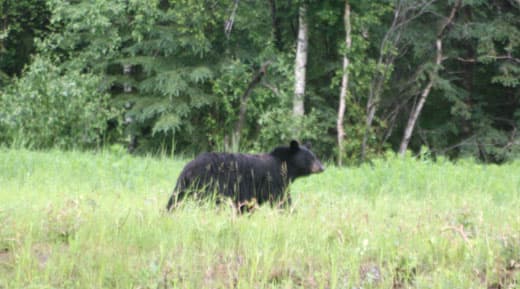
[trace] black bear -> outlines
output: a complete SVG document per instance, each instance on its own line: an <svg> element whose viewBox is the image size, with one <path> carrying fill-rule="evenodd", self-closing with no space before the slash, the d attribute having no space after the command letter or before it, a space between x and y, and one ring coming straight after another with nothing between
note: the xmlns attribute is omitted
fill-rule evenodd
<svg viewBox="0 0 520 289"><path fill-rule="evenodd" d="M193 196L200 198L211 196L218 197L222 196L230 198L240 212L247 208L247 204L255 203L259 205L268 201L272 205L290 205L291 200L287 189L289 184L297 178L315 173L321 173L324 169L320 161L310 149L293 140L289 146L278 147L269 153L263 154L215 153L204 153L198 156L186 165L180 175L172 195L167 203L167 210L172 210L185 196Z"/></svg>

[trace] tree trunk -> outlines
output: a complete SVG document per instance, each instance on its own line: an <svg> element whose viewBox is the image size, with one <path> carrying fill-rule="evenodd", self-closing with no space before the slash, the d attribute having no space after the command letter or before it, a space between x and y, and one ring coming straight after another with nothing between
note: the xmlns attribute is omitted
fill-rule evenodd
<svg viewBox="0 0 520 289"><path fill-rule="evenodd" d="M130 64L126 64L124 65L123 66L123 74L126 76L130 77L130 76L132 72L132 65ZM125 82L123 85L124 92L127 93L131 93L133 90L132 84L128 82Z"/></svg>
<svg viewBox="0 0 520 289"><path fill-rule="evenodd" d="M238 9L239 0L235 0L232 7L230 15L228 19L225 23L225 27L224 30L227 37L229 38L231 33L235 18L237 7Z"/></svg>
<svg viewBox="0 0 520 289"><path fill-rule="evenodd" d="M365 161L368 143L368 140L372 125L380 98L383 86L393 63L395 59L395 55L389 54L388 52L388 47L397 45L400 39L401 30L399 27L402 20L403 9L404 9L399 1L394 11L394 17L391 26L387 31L380 45L379 56L377 64L377 68L371 84L366 107L365 131L362 140L360 161Z"/></svg>
<svg viewBox="0 0 520 289"><path fill-rule="evenodd" d="M278 51L282 51L283 50L282 37L280 25L280 17L278 16L276 4L276 0L269 0L270 8L271 12L272 32L275 46Z"/></svg>
<svg viewBox="0 0 520 289"><path fill-rule="evenodd" d="M135 120L132 117L126 116L125 121L125 126L130 127L129 132L129 142L127 147L127 151L130 153L134 152L138 145L138 138L136 132L132 128L134 125ZM130 64L124 64L123 67L123 74L129 78L131 77L132 71L133 66ZM124 82L123 85L123 89L124 93L131 93L133 92L133 88L132 84L128 82ZM132 106L129 102L124 106L128 109Z"/></svg>
<svg viewBox="0 0 520 289"><path fill-rule="evenodd" d="M251 93L254 88L261 80L266 73L267 68L271 62L269 61L263 64L255 75L242 96L241 95L240 102L239 115L235 127L232 138L232 142L231 147L232 151L238 151L240 142L242 128L243 128L246 118L247 105L249 97Z"/></svg>
<svg viewBox="0 0 520 289"><path fill-rule="evenodd" d="M349 59L346 52L343 58L342 77L340 93L339 102L337 124L337 131L338 153L338 157L337 162L338 166L342 166L343 152L344 148L343 143L345 136L344 126L343 126L347 94L348 90L349 72L348 74ZM350 7L349 1L347 0L345 2L344 20L345 30L345 41L347 52L351 47L352 40L351 39Z"/></svg>
<svg viewBox="0 0 520 289"><path fill-rule="evenodd" d="M306 70L307 58L308 36L308 31L306 15L306 11L307 9L306 4L301 4L299 11L299 24L297 42L297 46L295 64L295 83L293 103L293 116L304 116L304 104L305 84Z"/></svg>
<svg viewBox="0 0 520 289"><path fill-rule="evenodd" d="M384 85L390 74L394 62L397 56L390 48L398 46L401 41L401 35L403 30L410 21L425 13L428 7L432 5L433 0L413 1L407 1L401 0L396 3L394 11L394 16L390 27L385 34L381 43L379 51L379 57L377 63L377 67L371 84L366 107L365 132L362 140L361 151L361 161L365 160L368 147L368 139L372 128L372 124L376 114L377 109L381 99L381 95L383 91Z"/></svg>
<svg viewBox="0 0 520 289"><path fill-rule="evenodd" d="M406 151L418 117L430 92L434 82L434 78L436 77L436 72L431 72L429 77L429 81L423 90L420 97L419 101L412 110L412 111L409 117L407 125L405 129L404 135L400 145L399 154L404 155ZM436 42L437 52L436 63L436 67L440 66L441 62L442 54L442 43L441 39L437 39Z"/></svg>
<svg viewBox="0 0 520 289"><path fill-rule="evenodd" d="M453 20L457 11L461 5L461 0L458 0L452 8L449 16L445 22L441 27L437 35L435 44L436 48L436 52L435 65L433 69L429 74L429 80L427 84L423 90L421 94L418 102L412 110L408 120L402 140L399 149L399 153L402 157L405 154L415 127L416 122L421 112L425 102L430 93L435 80L441 67L442 59L442 39L449 25Z"/></svg>

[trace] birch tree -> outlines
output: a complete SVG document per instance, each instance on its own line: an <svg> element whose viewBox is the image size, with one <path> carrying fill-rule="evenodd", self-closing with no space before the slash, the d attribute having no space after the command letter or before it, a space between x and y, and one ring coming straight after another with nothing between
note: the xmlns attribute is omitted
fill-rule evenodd
<svg viewBox="0 0 520 289"><path fill-rule="evenodd" d="M457 0L454 4L448 17L442 24L437 34L435 42L435 48L436 54L433 68L428 74L428 82L422 91L418 101L411 111L399 149L399 154L404 155L408 147L415 125L425 103L438 76L438 72L440 71L443 58L442 45L443 37L450 25L453 21L457 12L461 5L461 0Z"/></svg>
<svg viewBox="0 0 520 289"><path fill-rule="evenodd" d="M386 82L390 76L394 62L397 57L402 34L407 25L413 20L424 14L435 0L409 1L411 0L398 0L394 9L394 14L392 22L381 41L376 72L373 77L367 102L366 107L365 132L362 140L361 151L361 161L364 161L367 153L368 140L376 113Z"/></svg>
<svg viewBox="0 0 520 289"><path fill-rule="evenodd" d="M345 46L346 50L343 57L342 76L340 92L337 122L337 133L338 155L337 163L340 167L342 164L344 146L343 144L345 136L345 132L343 124L346 105L346 98L348 93L349 71L348 73L349 63L349 59L347 55L348 51L351 47L352 43L351 30L350 14L351 10L349 0L346 0L345 3L344 20L345 32Z"/></svg>
<svg viewBox="0 0 520 289"><path fill-rule="evenodd" d="M298 116L304 116L304 99L305 89L306 73L307 57L308 39L307 12L307 7L306 3L302 3L299 9L299 21L297 41L297 45L295 61L295 84L294 88L293 109L293 115L297 117Z"/></svg>

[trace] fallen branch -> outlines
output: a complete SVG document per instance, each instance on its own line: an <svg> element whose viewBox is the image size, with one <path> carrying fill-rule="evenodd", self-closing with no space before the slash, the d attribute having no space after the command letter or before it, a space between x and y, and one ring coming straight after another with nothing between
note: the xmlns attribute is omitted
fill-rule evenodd
<svg viewBox="0 0 520 289"><path fill-rule="evenodd" d="M441 229L441 232L449 231L453 231L459 234L466 244L467 243L469 246L469 239L465 231L464 232L464 227L462 224L458 226L447 226Z"/></svg>

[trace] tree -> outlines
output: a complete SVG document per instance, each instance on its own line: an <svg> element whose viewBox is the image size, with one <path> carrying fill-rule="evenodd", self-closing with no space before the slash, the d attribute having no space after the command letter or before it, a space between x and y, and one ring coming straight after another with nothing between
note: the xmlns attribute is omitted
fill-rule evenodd
<svg viewBox="0 0 520 289"><path fill-rule="evenodd" d="M431 12L419 18L410 25L403 37L403 41L407 43L403 56L398 59L394 68L395 72L386 92L387 101L381 105L381 114L392 112L392 121L389 125L388 139L398 151L407 133L413 132L408 141L407 148L417 152L421 146L426 146L434 154L447 155L451 157L471 156L487 162L499 162L509 159L518 154L516 135L515 131L518 124L515 113L518 109L519 97L511 80L516 79L514 70L520 63L515 61L518 57L519 46L518 35L520 35L518 18L512 15L518 12L519 6L510 1L493 1L488 4L478 1L463 4L457 14L442 36L442 63L430 89L426 90L431 79L431 73L435 67L436 49L432 43L436 43L440 27L430 25L437 22L440 16L453 8L440 1L431 7ZM411 128L414 117L418 104L422 104L422 110ZM507 81L503 83L497 80L503 75ZM391 136L391 128L400 135ZM420 97L427 94L427 98ZM425 100L423 105L421 99Z"/></svg>
<svg viewBox="0 0 520 289"><path fill-rule="evenodd" d="M397 0L395 4L393 19L390 25L380 43L379 54L376 70L370 88L369 96L367 101L366 108L365 130L361 147L361 160L364 161L367 153L368 138L371 133L372 124L376 115L377 109L381 101L381 95L385 87L386 81L390 78L394 62L399 53L399 50L403 49L401 40L404 29L409 25L411 21L423 15L430 7L434 0L423 0L419 1L407 0Z"/></svg>
<svg viewBox="0 0 520 289"><path fill-rule="evenodd" d="M519 2L510 0L476 1L393 0L383 1L340 0L318 1L160 0L156 1L60 0L0 0L0 98L10 109L0 111L0 141L11 143L17 127L29 132L26 143L45 148L61 138L69 143L60 147L86 147L116 142L135 147L135 153L171 150L191 154L208 150L268 150L295 137L313 141L313 150L326 159L335 159L340 164L376 157L390 148L402 153L406 150L417 152L425 145L431 153L453 157L472 156L488 162L502 162L519 155L520 99L520 33ZM83 125L89 117L96 128L86 125L88 133L81 135L73 123L75 115L81 119L76 122ZM104 113L80 116L80 107L94 108ZM450 23L442 27L455 3L461 5ZM17 108L35 113L23 120L14 114ZM55 108L60 106L71 116L66 118ZM45 128L45 119L60 120ZM31 49L34 35L37 50ZM52 101L53 105L44 105L44 100ZM28 62L32 53L35 61ZM66 92L70 99L59 92Z"/></svg>
<svg viewBox="0 0 520 289"><path fill-rule="evenodd" d="M10 145L20 145L37 149L58 147L63 149L78 148L95 148L101 146L106 136L108 121L116 116L117 112L108 105L109 95L98 90L102 80L98 76L78 71L68 71L64 73L61 67L56 67L50 59L36 56L22 78L16 79L12 85L7 88L5 92L0 94L0 101L2 108L0 116L0 141Z"/></svg>
<svg viewBox="0 0 520 289"><path fill-rule="evenodd" d="M306 79L307 54L308 46L307 5L305 2L301 2L299 9L299 14L297 44L295 62L295 83L294 87L293 110L293 116L300 117L304 115L304 102Z"/></svg>
<svg viewBox="0 0 520 289"><path fill-rule="evenodd" d="M417 103L413 108L408 120L400 146L399 151L398 151L400 155L404 155L406 151L417 120L421 112L425 102L430 93L439 72L441 68L441 64L443 59L442 42L447 30L453 21L457 12L462 4L462 0L457 0L454 4L448 17L441 25L436 37L435 44L435 60L430 72L428 72L428 81L421 94Z"/></svg>
<svg viewBox="0 0 520 289"><path fill-rule="evenodd" d="M347 54L352 45L351 28L350 15L351 11L350 5L348 0L345 0L344 22L345 28L345 53L343 57L343 64L342 69L343 73L341 82L341 86L339 100L337 123L337 140L338 150L337 163L340 167L342 164L343 156L343 152L344 148L343 143L345 136L345 131L343 126L346 102L345 98L347 97L348 91L349 71L348 73L349 65L349 59Z"/></svg>
<svg viewBox="0 0 520 289"><path fill-rule="evenodd" d="M25 65L29 62L30 56L35 50L33 39L36 37L43 37L47 31L48 21L50 12L47 7L45 0L0 0L0 84L9 77L20 74Z"/></svg>
<svg viewBox="0 0 520 289"><path fill-rule="evenodd" d="M233 143L232 147L234 151L237 151L240 143L240 139L243 127L245 123L246 117L246 113L248 100L255 86L259 84L265 74L270 62L265 62L255 74L250 82L247 87L244 93L240 98L240 102L238 119L236 123L233 135Z"/></svg>

